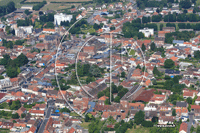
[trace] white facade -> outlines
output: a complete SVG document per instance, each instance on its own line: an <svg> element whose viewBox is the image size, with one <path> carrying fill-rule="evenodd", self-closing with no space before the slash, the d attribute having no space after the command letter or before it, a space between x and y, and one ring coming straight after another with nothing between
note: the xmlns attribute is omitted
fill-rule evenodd
<svg viewBox="0 0 200 133"><path fill-rule="evenodd" d="M17 28L23 29L26 33L31 34L33 31L33 26L20 26Z"/></svg>
<svg viewBox="0 0 200 133"><path fill-rule="evenodd" d="M12 84L9 78L4 78L6 79L1 79L0 82L0 89L8 87L11 87L12 85Z"/></svg>
<svg viewBox="0 0 200 133"><path fill-rule="evenodd" d="M143 28L145 29L141 29L138 31L143 33L145 37L149 37L153 35L154 35L154 29L153 29Z"/></svg>
<svg viewBox="0 0 200 133"><path fill-rule="evenodd" d="M61 21L69 21L70 22L73 16L72 15L68 15L62 13L54 15L54 23L56 26L56 21L59 26L61 23Z"/></svg>

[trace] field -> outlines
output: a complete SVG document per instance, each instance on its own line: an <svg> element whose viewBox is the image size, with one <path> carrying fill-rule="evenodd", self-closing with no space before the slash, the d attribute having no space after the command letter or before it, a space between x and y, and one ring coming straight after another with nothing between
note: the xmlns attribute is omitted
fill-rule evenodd
<svg viewBox="0 0 200 133"><path fill-rule="evenodd" d="M11 1L13 1L15 4L16 8L20 8L21 6L20 2L23 0L0 0L0 4L1 6L5 5Z"/></svg>
<svg viewBox="0 0 200 133"><path fill-rule="evenodd" d="M45 0L48 2L84 2L91 1L93 0ZM42 2L44 0L28 0L25 2Z"/></svg>
<svg viewBox="0 0 200 133"><path fill-rule="evenodd" d="M133 129L129 129L125 132L128 133L149 133L149 129L151 128L148 128L137 126L136 129L132 128Z"/></svg>
<svg viewBox="0 0 200 133"><path fill-rule="evenodd" d="M90 123L91 122L84 122L80 124L82 128L83 127L84 129L88 129L88 127Z"/></svg>
<svg viewBox="0 0 200 133"><path fill-rule="evenodd" d="M77 3L68 4L66 3L67 4L59 3L50 3L46 5L40 10L45 10L43 11L50 10L58 10L62 9L71 8L72 5L78 6L80 3L79 4Z"/></svg>

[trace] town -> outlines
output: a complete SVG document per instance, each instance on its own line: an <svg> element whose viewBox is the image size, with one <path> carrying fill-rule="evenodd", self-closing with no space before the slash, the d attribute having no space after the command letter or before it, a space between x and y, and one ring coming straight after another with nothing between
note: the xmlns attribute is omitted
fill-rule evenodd
<svg viewBox="0 0 200 133"><path fill-rule="evenodd" d="M170 133L174 132L185 133L200 133L200 22L200 4L199 0L128 0L115 0L73 1L63 0L53 1L49 0L45 1L35 0L17 0L10 1L0 0L0 133L107 133L138 133L142 132L149 133Z"/></svg>

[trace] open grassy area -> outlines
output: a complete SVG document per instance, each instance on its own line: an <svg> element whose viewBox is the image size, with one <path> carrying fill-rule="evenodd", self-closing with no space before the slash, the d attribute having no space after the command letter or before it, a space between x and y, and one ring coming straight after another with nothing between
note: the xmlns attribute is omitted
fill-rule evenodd
<svg viewBox="0 0 200 133"><path fill-rule="evenodd" d="M84 2L91 1L93 0L45 0L48 2ZM42 2L44 0L28 0L25 2Z"/></svg>
<svg viewBox="0 0 200 133"><path fill-rule="evenodd" d="M15 7L18 8L22 7L21 6L20 2L23 0L0 0L0 5L3 6L3 5L7 5L7 3L10 3L8 2L13 1L15 3Z"/></svg>
<svg viewBox="0 0 200 133"><path fill-rule="evenodd" d="M9 133L11 131L8 129L0 129L0 133Z"/></svg>
<svg viewBox="0 0 200 133"><path fill-rule="evenodd" d="M131 49L130 53L128 54L131 55L135 55L135 50Z"/></svg>
<svg viewBox="0 0 200 133"><path fill-rule="evenodd" d="M47 4L40 10L45 10L43 11L50 10L59 10L64 9L71 8L72 5L78 6L80 3L79 4L77 3L78 4L74 3L70 4L56 3L49 3L51 4Z"/></svg>
<svg viewBox="0 0 200 133"><path fill-rule="evenodd" d="M132 128L133 129L129 129L125 132L128 133L149 133L149 129L151 128L148 128L137 126L136 129Z"/></svg>
<svg viewBox="0 0 200 133"><path fill-rule="evenodd" d="M84 122L79 125L85 129L88 129L88 127L90 123L91 122Z"/></svg>

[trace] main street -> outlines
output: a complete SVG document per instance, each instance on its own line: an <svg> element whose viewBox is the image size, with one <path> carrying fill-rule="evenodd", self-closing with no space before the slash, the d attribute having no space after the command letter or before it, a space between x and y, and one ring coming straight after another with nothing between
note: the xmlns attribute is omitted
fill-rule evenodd
<svg viewBox="0 0 200 133"><path fill-rule="evenodd" d="M54 101L52 100L48 101L47 104L48 108L46 112L45 110L45 118L43 120L42 124L41 124L37 133L43 133L47 123L50 117L52 111L51 111L54 107Z"/></svg>

